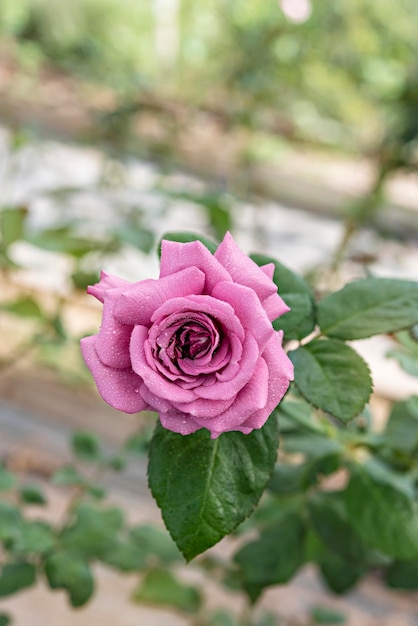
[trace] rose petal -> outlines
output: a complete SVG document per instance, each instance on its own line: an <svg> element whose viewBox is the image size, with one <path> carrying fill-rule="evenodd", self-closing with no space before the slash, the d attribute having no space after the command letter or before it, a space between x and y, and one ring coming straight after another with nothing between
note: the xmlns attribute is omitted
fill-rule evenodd
<svg viewBox="0 0 418 626"><path fill-rule="evenodd" d="M254 290L260 299L263 300L276 291L277 287L261 268L253 261L237 246L229 231L225 236L223 241L216 250L214 256L232 277L233 281L237 283L248 287Z"/></svg>
<svg viewBox="0 0 418 626"><path fill-rule="evenodd" d="M213 291L213 296L218 299L231 305L244 328L250 331L257 341L261 353L274 331L265 311L262 306L260 301L255 292L251 288L238 284L226 282L221 282L216 285Z"/></svg>
<svg viewBox="0 0 418 626"><path fill-rule="evenodd" d="M201 294L205 283L205 276L197 267L190 267L158 280L146 280L136 283L127 290L123 292L117 305L115 311L115 317L124 324L138 325L149 325L153 313L165 302L175 297L180 297L195 294Z"/></svg>
<svg viewBox="0 0 418 626"><path fill-rule="evenodd" d="M161 254L160 277L164 277L175 273L185 268L193 266L200 269L206 275L205 289L205 293L210 294L213 287L220 281L231 281L231 276L228 272L216 259L204 245L199 241L195 241L187 243L181 243L165 240L163 240L161 246Z"/></svg>
<svg viewBox="0 0 418 626"><path fill-rule="evenodd" d="M260 266L260 268L266 275L270 280L273 280L274 272L275 268L274 263L269 263L262 266Z"/></svg>
<svg viewBox="0 0 418 626"><path fill-rule="evenodd" d="M197 397L193 391L185 389L174 383L169 381L160 373L151 367L148 363L144 346L148 341L148 328L144 326L135 326L131 336L130 349L131 361L133 370L138 374L152 393L159 397L163 398L172 402L191 402Z"/></svg>
<svg viewBox="0 0 418 626"><path fill-rule="evenodd" d="M102 271L100 277L100 281L94 285L88 286L87 293L96 297L99 301L103 303L106 291L110 289L130 286L132 284L125 280Z"/></svg>
<svg viewBox="0 0 418 626"><path fill-rule="evenodd" d="M160 421L163 427L171 431L176 432L183 435L188 435L201 429L201 426L195 423L191 417L172 409L169 413L159 413Z"/></svg>
<svg viewBox="0 0 418 626"><path fill-rule="evenodd" d="M175 408L182 412L189 414L194 418L198 419L214 418L225 412L235 401L235 396L226 400L212 400L209 402L203 399L197 399L190 403L175 403Z"/></svg>
<svg viewBox="0 0 418 626"><path fill-rule="evenodd" d="M102 398L110 405L116 409L128 413L136 413L149 408L140 393L141 380L131 369L121 370L110 368L104 365L99 358L95 348L96 338L94 335L81 340L81 351L84 359L93 376L98 390Z"/></svg>
<svg viewBox="0 0 418 626"><path fill-rule="evenodd" d="M250 380L254 373L260 353L256 340L249 334L243 345L243 351L238 370L234 369L236 373L235 377L224 383L221 378L222 374L218 376L221 380L210 386L201 386L195 389L196 396L210 400L225 400L234 397Z"/></svg>
<svg viewBox="0 0 418 626"><path fill-rule="evenodd" d="M268 399L265 407L256 412L245 421L242 425L248 428L257 429L262 427L272 412L282 399L288 389L291 380L293 380L294 375L292 363L282 348L282 331L276 333L267 346L262 356L265 360L269 370L268 389Z"/></svg>
<svg viewBox="0 0 418 626"><path fill-rule="evenodd" d="M95 347L98 355L103 364L109 367L122 370L131 368L129 350L130 337L132 330L132 326L128 326L117 321L114 316L114 310L120 296L121 288L111 289L106 291L104 303L103 307L102 322L96 341Z"/></svg>
<svg viewBox="0 0 418 626"><path fill-rule="evenodd" d="M266 405L268 397L268 385L269 373L267 365L262 357L258 361L252 377L248 384L240 391L229 408L213 419L206 419L197 415L193 415L195 422L215 433L225 432L235 430L245 422L249 417L263 409Z"/></svg>

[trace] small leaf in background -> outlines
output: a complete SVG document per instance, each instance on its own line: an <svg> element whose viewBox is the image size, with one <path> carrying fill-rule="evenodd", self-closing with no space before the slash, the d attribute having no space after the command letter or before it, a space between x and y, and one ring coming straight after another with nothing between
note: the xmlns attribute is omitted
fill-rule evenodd
<svg viewBox="0 0 418 626"><path fill-rule="evenodd" d="M315 406L345 422L353 418L362 411L370 396L372 389L372 383L368 367L361 357L350 347L341 342L332 340L315 340L305 346L290 352L289 356L295 366L295 384L303 396Z"/></svg>
<svg viewBox="0 0 418 626"><path fill-rule="evenodd" d="M85 431L77 431L72 434L71 441L71 447L74 455L81 460L87 462L96 462L100 461L102 457L101 452L100 444L97 436L92 433Z"/></svg>
<svg viewBox="0 0 418 626"><path fill-rule="evenodd" d="M149 253L152 249L154 245L154 235L151 231L135 225L129 226L118 229L113 233L117 240L118 240L122 243L126 243L145 253Z"/></svg>
<svg viewBox="0 0 418 626"><path fill-rule="evenodd" d="M53 533L51 527L46 522L40 521L33 521L25 520L22 524L17 538L12 545L12 551L16 554L26 555L33 554L44 554L52 550L55 542Z"/></svg>
<svg viewBox="0 0 418 626"><path fill-rule="evenodd" d="M406 331L401 331L395 334L394 338L397 342L398 345L387 352L386 356L389 358L393 358L397 360L400 366L410 375L418 377L418 339L415 330L418 329L418 325Z"/></svg>
<svg viewBox="0 0 418 626"><path fill-rule="evenodd" d="M406 560L418 558L418 512L417 505L413 498L413 491L412 487L403 476L399 476L392 471L377 463L370 461L361 466L357 465L352 467L350 480L345 492L346 509L350 523L363 540L377 549L389 555Z"/></svg>
<svg viewBox="0 0 418 626"><path fill-rule="evenodd" d="M418 322L418 282L394 279L374 278L368 278L350 283L341 290L330 295L320 302L317 309L319 325L323 334L344 340L351 340L360 339L384 333L392 333L410 327Z"/></svg>
<svg viewBox="0 0 418 626"><path fill-rule="evenodd" d="M51 589L64 589L68 592L71 605L75 608L84 605L90 598L94 591L94 583L91 571L88 563L73 554L62 552L58 552L48 557L45 562L45 572L48 583Z"/></svg>
<svg viewBox="0 0 418 626"><path fill-rule="evenodd" d="M201 235L190 232L169 232L164 234L162 238L158 247L159 254L161 257L161 241L164 240L173 241L182 243L186 243L195 241L199 241L213 254L219 246L209 239Z"/></svg>
<svg viewBox="0 0 418 626"><path fill-rule="evenodd" d="M7 491L13 488L16 484L17 480L15 476L11 472L7 471L4 467L0 466L0 492Z"/></svg>
<svg viewBox="0 0 418 626"><path fill-rule="evenodd" d="M44 314L38 304L36 300L28 296L29 297L23 297L11 302L1 303L0 309L22 318L32 318L38 320L44 320Z"/></svg>
<svg viewBox="0 0 418 626"><path fill-rule="evenodd" d="M169 606L191 614L196 613L199 609L202 603L202 599L201 594L198 588L182 582L172 573L166 570L156 568L149 571L139 585L133 595L133 599L138 602L145 602L154 604L158 606Z"/></svg>
<svg viewBox="0 0 418 626"><path fill-rule="evenodd" d="M52 476L51 481L54 485L61 486L65 485L68 486L82 486L86 485L86 480L78 471L75 467L69 465L58 469Z"/></svg>
<svg viewBox="0 0 418 626"><path fill-rule="evenodd" d="M92 504L82 503L77 508L75 514L75 518L72 524L64 529L61 535L61 543L70 554L77 554L86 559L95 558L99 558L109 550L116 538L118 532L122 529L124 521L122 511L116 507L104 507L96 503Z"/></svg>
<svg viewBox="0 0 418 626"><path fill-rule="evenodd" d="M336 594L344 594L354 587L367 570L366 566L362 567L346 561L335 553L329 550L324 547L322 553L318 556L316 560L319 566L321 575L328 588Z"/></svg>
<svg viewBox="0 0 418 626"><path fill-rule="evenodd" d="M123 540L115 539L111 544L108 550L101 555L100 560L108 565L117 569L123 572L130 572L144 569L147 565L147 552L135 545L133 541L129 540Z"/></svg>
<svg viewBox="0 0 418 626"><path fill-rule="evenodd" d="M418 447L418 396L413 396L407 400L400 402L394 404L384 432L388 445L394 449L399 450L408 454L412 454Z"/></svg>
<svg viewBox="0 0 418 626"><path fill-rule="evenodd" d="M418 590L418 559L411 561L394 561L389 568L386 575L386 584L392 588L414 591Z"/></svg>
<svg viewBox="0 0 418 626"><path fill-rule="evenodd" d="M81 271L76 271L71 274L71 279L73 284L75 288L80 290L85 291L89 285L93 285L98 282L100 277L98 272L86 272L79 270Z"/></svg>
<svg viewBox="0 0 418 626"><path fill-rule="evenodd" d="M9 614L2 612L0 612L0 626L10 626L12 623L12 619Z"/></svg>
<svg viewBox="0 0 418 626"><path fill-rule="evenodd" d="M145 427L140 430L129 437L126 441L124 445L124 450L129 453L133 455L143 457L148 451L149 445L152 438L154 428Z"/></svg>
<svg viewBox="0 0 418 626"><path fill-rule="evenodd" d="M0 500L0 541L4 541L4 542L12 540L18 535L22 522L22 516L20 510L16 506Z"/></svg>
<svg viewBox="0 0 418 626"><path fill-rule="evenodd" d="M322 541L324 545L341 557L346 564L363 564L367 559L369 550L355 531L355 527L350 523L346 509L343 492L338 491L336 492L326 492L314 494L309 500L309 512L311 525L314 530Z"/></svg>
<svg viewBox="0 0 418 626"><path fill-rule="evenodd" d="M324 434L324 429L323 425L319 423L315 416L313 406L304 400L288 400L286 399L278 405L276 412L279 419L280 432L287 431L290 431L302 429L316 433Z"/></svg>
<svg viewBox="0 0 418 626"><path fill-rule="evenodd" d="M205 622L205 626L240 626L239 622L235 617L225 610L219 609L214 612L209 618L207 622Z"/></svg>
<svg viewBox="0 0 418 626"><path fill-rule="evenodd" d="M23 238L25 222L28 212L27 207L18 207L14 208L3 208L0 212L0 245L2 250L6 250L13 243L18 240Z"/></svg>
<svg viewBox="0 0 418 626"><path fill-rule="evenodd" d="M346 618L344 614L334 609L321 606L317 606L312 608L311 613L311 618L315 624L340 625L346 623Z"/></svg>
<svg viewBox="0 0 418 626"><path fill-rule="evenodd" d="M150 488L161 510L167 528L180 550L188 561L212 546L234 530L254 509L272 473L276 459L279 436L277 422L273 415L263 427L247 435L237 432L226 432L213 441L205 428L185 437L165 429L158 423L151 444L148 471Z"/></svg>
<svg viewBox="0 0 418 626"><path fill-rule="evenodd" d="M39 505L43 505L47 504L46 498L42 490L38 485L32 484L27 484L22 486L19 490L19 494L21 502L26 504Z"/></svg>
<svg viewBox="0 0 418 626"><path fill-rule="evenodd" d="M30 563L21 561L23 562L9 563L4 566L0 574L0 597L3 597L11 595L25 588L32 586L36 580L36 570L34 565Z"/></svg>
<svg viewBox="0 0 418 626"><path fill-rule="evenodd" d="M281 328L284 332L285 340L296 339L301 339L307 336L314 330L315 324L315 306L314 297L312 291L303 278L293 272L288 268L273 258L264 255L254 254L250 258L259 265L265 265L269 263L273 263L275 267L273 279L278 288L278 292L288 306L292 309L272 323L277 330Z"/></svg>
<svg viewBox="0 0 418 626"><path fill-rule="evenodd" d="M155 526L145 524L132 527L129 533L131 542L142 550L145 555L154 559L158 559L161 563L165 565L177 562L183 562L183 558L175 543L167 532Z"/></svg>
<svg viewBox="0 0 418 626"><path fill-rule="evenodd" d="M264 528L261 532L259 538L243 546L234 556L234 561L240 566L245 588L253 603L267 586L285 583L290 580L305 560L305 528L301 517L294 512L283 516L269 527Z"/></svg>

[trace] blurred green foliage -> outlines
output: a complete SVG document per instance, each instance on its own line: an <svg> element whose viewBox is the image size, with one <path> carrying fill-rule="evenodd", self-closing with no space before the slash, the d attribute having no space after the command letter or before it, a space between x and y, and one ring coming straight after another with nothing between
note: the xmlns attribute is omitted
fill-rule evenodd
<svg viewBox="0 0 418 626"><path fill-rule="evenodd" d="M416 32L418 5L414 0L381 0L377 3L360 0L342 0L337 3L313 2L312 16L303 24L295 24L288 20L275 0L240 2L236 0L207 0L202 3L185 0L165 4L144 0L58 0L52 4L47 0L6 0L0 4L0 35L4 46L14 47L18 58L24 66L36 68L45 63L65 70L94 82L110 85L126 96L134 97L144 90L223 110L228 116L227 123L239 121L250 126L261 124L296 137L301 136L312 141L349 148L367 147L384 135L387 122L398 125L391 108L394 102L403 100L406 117L411 117L411 110L407 111L416 82L418 43ZM412 107L416 111L416 96Z"/></svg>

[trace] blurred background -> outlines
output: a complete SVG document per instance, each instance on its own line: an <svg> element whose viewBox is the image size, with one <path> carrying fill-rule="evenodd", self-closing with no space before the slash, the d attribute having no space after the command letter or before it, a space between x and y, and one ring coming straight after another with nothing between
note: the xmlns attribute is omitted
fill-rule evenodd
<svg viewBox="0 0 418 626"><path fill-rule="evenodd" d="M134 429L138 420L118 415L98 401L79 356L78 338L97 329L100 310L85 295L86 286L96 281L102 268L133 281L158 275L157 243L165 231L191 230L219 241L228 228L245 251L264 251L305 276L319 296L366 272L418 280L418 5L416 0L338 0L245 0L1 0L0 7L0 399L2 463L43 480L67 456L65 441L70 429L84 425L97 431L111 447ZM409 355L405 374L394 359L382 366L382 358L390 348L405 366L405 354L391 343L365 343L364 353L375 373L378 412L384 414L391 402L417 392L418 352ZM34 609L41 623L82 624L107 617L100 601L73 617L60 599L53 602L39 590L12 601L20 626L35 626ZM356 599L343 605L351 624L417 624L418 619L408 598L402 606L397 595L380 613L381 598L372 583L365 607ZM308 624L309 602L328 597L314 578L296 585L294 595L280 597L283 623ZM141 506L134 507L133 516L157 518L143 478L113 485L116 499L132 502L131 486L142 479ZM192 623L150 611L146 623ZM118 588L125 584L105 577L102 585ZM303 588L307 601L298 602Z"/></svg>

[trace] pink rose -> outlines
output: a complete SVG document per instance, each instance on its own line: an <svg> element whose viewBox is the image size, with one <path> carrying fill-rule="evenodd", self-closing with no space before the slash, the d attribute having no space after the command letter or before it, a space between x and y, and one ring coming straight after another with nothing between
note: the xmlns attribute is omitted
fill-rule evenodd
<svg viewBox="0 0 418 626"><path fill-rule="evenodd" d="M98 335L84 338L81 343L82 353L103 399L116 409L129 413L145 410L157 411L163 426L169 430L186 435L205 427L214 439L223 432L236 430L247 434L262 427L273 410L283 397L293 377L293 367L282 347L282 331L274 332L271 321L289 310L278 294L272 279L274 268L272 264L260 268L237 247L228 232L213 256L199 240L189 243L162 241L160 279L133 283L102 273L101 281L87 291L104 304L102 324Z"/></svg>

